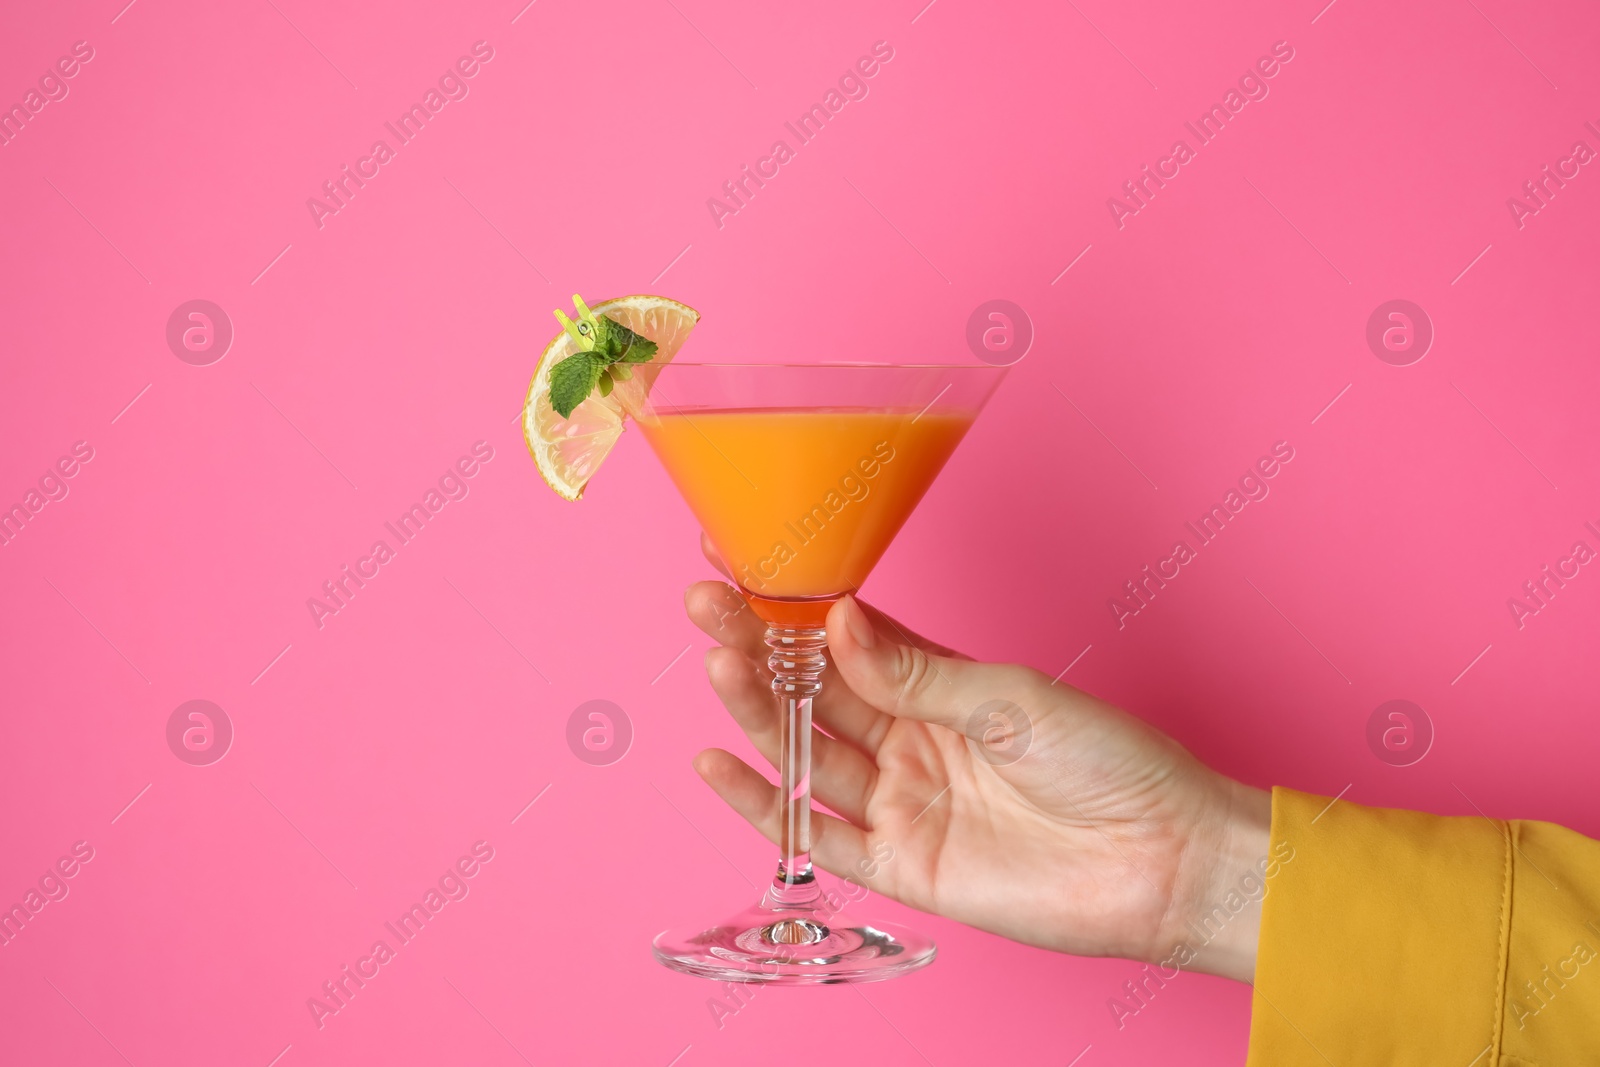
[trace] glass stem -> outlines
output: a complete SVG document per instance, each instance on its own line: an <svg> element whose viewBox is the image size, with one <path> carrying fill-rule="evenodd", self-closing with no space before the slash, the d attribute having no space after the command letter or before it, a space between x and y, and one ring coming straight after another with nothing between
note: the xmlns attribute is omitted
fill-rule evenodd
<svg viewBox="0 0 1600 1067"><path fill-rule="evenodd" d="M825 667L826 631L821 628L768 626L764 640L772 650L767 661L773 675L772 687L781 707L782 723L779 759L779 864L767 896L769 903L782 907L807 906L821 895L810 861L810 781L812 700L821 691L821 677Z"/></svg>

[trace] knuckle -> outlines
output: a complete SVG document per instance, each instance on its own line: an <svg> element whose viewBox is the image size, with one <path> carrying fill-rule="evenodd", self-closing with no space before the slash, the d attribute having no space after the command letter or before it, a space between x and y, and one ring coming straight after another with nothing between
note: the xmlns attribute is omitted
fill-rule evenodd
<svg viewBox="0 0 1600 1067"><path fill-rule="evenodd" d="M919 648L901 645L897 654L896 675L898 680L895 702L896 709L903 709L918 704L926 694L934 675L932 663L927 654Z"/></svg>

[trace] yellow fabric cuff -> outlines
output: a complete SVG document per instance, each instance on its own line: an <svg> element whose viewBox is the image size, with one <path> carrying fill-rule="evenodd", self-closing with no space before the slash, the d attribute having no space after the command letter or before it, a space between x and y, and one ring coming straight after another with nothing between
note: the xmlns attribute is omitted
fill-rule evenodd
<svg viewBox="0 0 1600 1067"><path fill-rule="evenodd" d="M1538 1065L1545 1067L1595 1063L1600 1057L1600 910L1600 843L1547 822L1511 822L1513 902L1499 1066Z"/></svg>
<svg viewBox="0 0 1600 1067"><path fill-rule="evenodd" d="M1273 790L1272 853L1279 863L1263 901L1252 1009L1249 1067L1353 1067L1357 1065L1482 1067L1495 1062L1503 1025L1504 979L1510 924L1513 852L1508 824L1479 817L1445 817L1358 805L1279 788Z"/></svg>

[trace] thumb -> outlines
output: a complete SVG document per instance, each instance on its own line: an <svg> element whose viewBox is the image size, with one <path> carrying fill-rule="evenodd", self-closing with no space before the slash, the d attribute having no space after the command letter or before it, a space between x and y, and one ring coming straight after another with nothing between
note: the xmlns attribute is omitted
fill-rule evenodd
<svg viewBox="0 0 1600 1067"><path fill-rule="evenodd" d="M837 670L843 681L868 704L888 714L943 726L980 741L998 722L1008 722L1020 731L1041 717L1059 694L1051 692L1045 675L1021 665L983 663L938 655L899 640L899 635L876 628L853 597L846 595L831 608L826 625L829 646Z"/></svg>

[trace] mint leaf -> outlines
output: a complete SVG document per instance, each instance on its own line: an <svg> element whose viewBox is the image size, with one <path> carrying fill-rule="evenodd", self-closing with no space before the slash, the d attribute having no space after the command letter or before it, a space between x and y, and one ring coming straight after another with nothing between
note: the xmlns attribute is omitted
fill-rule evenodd
<svg viewBox="0 0 1600 1067"><path fill-rule="evenodd" d="M550 398L553 408L564 418L570 417L571 413L593 390L607 361L593 352L578 352L562 360L552 368L550 380Z"/></svg>
<svg viewBox="0 0 1600 1067"><path fill-rule="evenodd" d="M640 337L636 342L629 346L620 357L620 361L626 363L644 363L653 359L658 349L657 343Z"/></svg>
<svg viewBox="0 0 1600 1067"><path fill-rule="evenodd" d="M653 359L658 347L656 343L645 338L608 316L601 316L596 321L598 327L594 352L605 356L608 362L643 363Z"/></svg>
<svg viewBox="0 0 1600 1067"><path fill-rule="evenodd" d="M649 362L658 353L658 345L608 316L594 317L580 299L575 296L574 301L580 315L580 322L575 324L558 310L554 314L576 346L591 345L588 350L576 352L562 360L551 369L550 396L552 407L564 418L569 418L574 410L598 386L602 397L609 397L617 381L629 381L631 374L625 365Z"/></svg>

